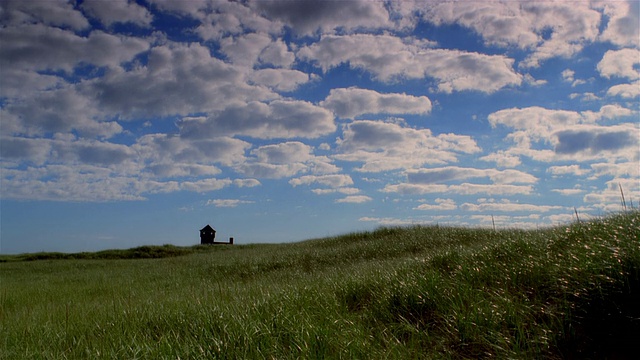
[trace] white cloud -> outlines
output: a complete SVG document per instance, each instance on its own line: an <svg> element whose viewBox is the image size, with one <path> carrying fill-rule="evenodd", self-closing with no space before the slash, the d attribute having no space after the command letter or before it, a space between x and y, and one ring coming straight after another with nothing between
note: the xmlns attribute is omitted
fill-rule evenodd
<svg viewBox="0 0 640 360"><path fill-rule="evenodd" d="M238 205L249 204L254 203L254 201L243 200L237 199L214 199L212 200L208 200L206 204L207 205L213 205L216 207L237 207Z"/></svg>
<svg viewBox="0 0 640 360"><path fill-rule="evenodd" d="M556 132L554 135L557 139L555 142L555 153L561 156L570 156L581 155L585 157L590 157L594 156L597 158L612 156L620 156L628 159L632 157L637 151L640 144L639 127L632 124L624 124L615 126L582 126Z"/></svg>
<svg viewBox="0 0 640 360"><path fill-rule="evenodd" d="M336 89L332 89L327 97L320 105L331 110L339 117L352 119L358 116L366 114L428 114L431 110L431 101L425 96L415 96L404 94L382 94L372 90L353 88L340 88Z"/></svg>
<svg viewBox="0 0 640 360"><path fill-rule="evenodd" d="M631 116L635 112L617 105L604 105L598 112L586 111L579 113L574 111L560 110L551 110L539 107L532 107L521 109L506 109L490 114L488 118L490 123L494 127L502 124L515 130L506 137L514 143L511 148L503 152L504 155L515 156L526 156L538 161L548 162L560 160L592 160L614 156L621 159L629 159L634 157L634 148L638 142L635 136L639 128L633 123L623 123L609 126L593 125L598 122L623 119Z"/></svg>
<svg viewBox="0 0 640 360"><path fill-rule="evenodd" d="M506 86L520 85L523 78L512 69L513 60L503 56L495 56L457 50L431 49L422 44L406 43L401 39L390 35L374 35L358 34L343 36L323 36L320 41L300 49L297 54L299 58L314 62L326 72L343 63L348 63L351 68L369 70L378 80L389 82L395 79L420 79L428 77L436 79L439 92L450 93L454 91L473 90L490 93L494 92Z"/></svg>
<svg viewBox="0 0 640 360"><path fill-rule="evenodd" d="M631 161L625 162L620 162L616 163L612 162L596 163L590 165L593 170L593 178L608 176L618 178L634 178L640 180L640 169L638 166L638 161L640 161L640 153L637 153L635 158Z"/></svg>
<svg viewBox="0 0 640 360"><path fill-rule="evenodd" d="M521 164L521 160L520 160L519 156L513 155L501 150L487 155L479 158L479 160L490 162L494 162L499 167L513 168Z"/></svg>
<svg viewBox="0 0 640 360"><path fill-rule="evenodd" d="M344 198L339 199L335 200L335 203L362 203L372 201L372 198L368 196L360 195L350 195L352 196L347 196Z"/></svg>
<svg viewBox="0 0 640 360"><path fill-rule="evenodd" d="M553 189L550 191L558 193L562 195L569 196L574 195L578 195L585 192L585 190L576 188L572 189Z"/></svg>
<svg viewBox="0 0 640 360"><path fill-rule="evenodd" d="M308 166L302 163L285 164L277 165L279 164L259 163L244 163L235 167L235 170L239 173L248 176L259 178L279 179L280 178L290 177L307 170Z"/></svg>
<svg viewBox="0 0 640 360"><path fill-rule="evenodd" d="M0 66L4 69L57 70L71 72L76 65L83 62L99 66L118 67L121 63L132 60L134 56L149 49L149 41L145 39L113 35L97 30L92 31L87 37L81 37L72 32L39 24L31 24L14 27L5 27L0 30L0 36L11 41L3 41L3 45L0 49Z"/></svg>
<svg viewBox="0 0 640 360"><path fill-rule="evenodd" d="M341 188L319 189L315 189L311 190L314 194L321 195L333 194L338 193L348 195L353 195L358 193L361 191L357 188L349 187L341 187Z"/></svg>
<svg viewBox="0 0 640 360"><path fill-rule="evenodd" d="M250 2L251 6L269 18L279 21L289 26L298 33L304 35L310 35L317 31L326 32L331 32L335 29L343 29L348 31L358 28L370 28L375 29L390 26L389 15L383 2L360 0L330 2L320 1L308 1L304 2L291 0L277 1L268 1L261 0Z"/></svg>
<svg viewBox="0 0 640 360"><path fill-rule="evenodd" d="M212 165L169 163L163 163L148 164L145 168L155 176L161 178L195 177L200 176L212 176L220 174L221 170L217 167Z"/></svg>
<svg viewBox="0 0 640 360"><path fill-rule="evenodd" d="M199 19L201 22L194 31L204 40L218 40L225 36L242 34L248 31L253 32L271 34L280 34L282 30L282 23L271 21L263 17L242 3L238 2L216 1L202 0L202 5L195 1L185 1L161 0L165 4L161 5L166 8L169 6L178 8L171 10L179 12L187 13L193 17ZM155 3L160 0L153 0Z"/></svg>
<svg viewBox="0 0 640 360"><path fill-rule="evenodd" d="M312 150L310 146L297 141L288 142L271 145L266 145L251 151L251 154L256 156L258 162L277 164L286 164L299 162L303 163L313 159Z"/></svg>
<svg viewBox="0 0 640 360"><path fill-rule="evenodd" d="M190 15L194 17L199 17L199 11L207 8L210 4L210 0L192 0L186 1L164 0L146 0L150 3L154 5L163 11L170 12L176 12L185 15Z"/></svg>
<svg viewBox="0 0 640 360"><path fill-rule="evenodd" d="M627 209L630 207L632 199L636 208L640 197L640 175L636 169L634 178L615 178L606 182L605 187L602 189L585 194L583 201L602 211L620 211L624 209L624 206L622 200L622 194L624 195ZM622 188L622 193L621 192L620 188Z"/></svg>
<svg viewBox="0 0 640 360"><path fill-rule="evenodd" d="M461 209L465 211L476 212L516 212L539 213L548 212L554 210L562 210L566 207L558 206L554 206L530 204L515 203L507 199L496 202L495 200L481 201L475 204L471 203L465 203L460 206Z"/></svg>
<svg viewBox="0 0 640 360"><path fill-rule="evenodd" d="M640 3L637 1L604 1L597 4L603 7L605 13L609 18L606 28L601 35L600 40L609 41L616 45L623 46L640 47L638 35L640 32Z"/></svg>
<svg viewBox="0 0 640 360"><path fill-rule="evenodd" d="M171 167L189 164L195 164L208 165L219 164L229 166L236 165L245 161L245 151L251 147L251 144L239 139L227 137L215 137L207 139L185 139L178 136L174 136L166 134L149 134L139 138L134 146L137 153L149 166L162 165Z"/></svg>
<svg viewBox="0 0 640 360"><path fill-rule="evenodd" d="M353 162L363 162L362 166L355 170L365 172L377 172L398 169L418 167L427 164L440 164L457 161L457 153L475 153L480 151L474 140L467 136L443 134L434 137L429 129L415 129L403 127L398 124L366 120L358 120L344 126L342 139L338 140L338 154L334 155L336 159Z"/></svg>
<svg viewBox="0 0 640 360"><path fill-rule="evenodd" d="M581 168L581 165L573 164L575 165L552 166L547 169L547 173L549 173L556 176L561 175L569 175L582 176L590 173L590 170Z"/></svg>
<svg viewBox="0 0 640 360"><path fill-rule="evenodd" d="M287 45L281 40L277 40L268 45L260 54L259 59L262 64L267 64L272 65L278 67L289 67L294 63L295 59L295 54L289 50Z"/></svg>
<svg viewBox="0 0 640 360"><path fill-rule="evenodd" d="M41 74L27 70L21 69L3 69L2 76L2 86L0 86L0 97L14 98L25 97L26 94L38 93L44 90L48 90L65 87L63 79L57 76Z"/></svg>
<svg viewBox="0 0 640 360"><path fill-rule="evenodd" d="M128 0L111 0L107 1L99 0L86 0L82 3L82 7L91 15L101 21L104 25L109 26L115 23L124 23L129 22L145 27L150 26L153 17L147 9L133 2L129 2Z"/></svg>
<svg viewBox="0 0 640 360"><path fill-rule="evenodd" d="M180 183L180 188L185 190L203 193L222 189L232 184L232 181L229 179L223 179L210 178L194 181L187 181Z"/></svg>
<svg viewBox="0 0 640 360"><path fill-rule="evenodd" d="M640 96L640 81L636 81L636 82L628 84L623 84L615 85L609 88L607 92L607 96L617 96L630 99Z"/></svg>
<svg viewBox="0 0 640 360"><path fill-rule="evenodd" d="M418 221L411 219L403 219L386 217L382 218L376 217L362 217L357 220L363 222L373 222L377 223L382 226L400 226L415 225L415 224L424 222L426 221Z"/></svg>
<svg viewBox="0 0 640 360"><path fill-rule="evenodd" d="M270 36L266 34L250 33L245 35L241 35L234 38L229 37L224 39L220 42L221 50L232 63L243 66L252 67L257 62L258 58L262 52L271 42Z"/></svg>
<svg viewBox="0 0 640 360"><path fill-rule="evenodd" d="M247 104L229 107L223 111L211 115L208 119L198 118L186 119L179 124L182 136L192 138L203 138L222 135L243 135L263 139L300 137L309 138L315 138L335 131L335 126L331 112L308 102L297 100L276 100L267 104L253 101Z"/></svg>
<svg viewBox="0 0 640 360"><path fill-rule="evenodd" d="M117 122L107 121L100 121L105 115L96 110L95 103L89 98L80 93L73 88L68 86L60 89L38 92L24 98L8 100L3 110L8 115L3 117L3 124L6 120L11 123L11 134L42 135L77 130L80 134L90 137L100 136L109 138L123 130ZM15 116L15 121L10 118ZM2 130L6 134L8 130Z"/></svg>
<svg viewBox="0 0 640 360"><path fill-rule="evenodd" d="M182 188L177 181L157 181L142 177L137 174L126 174L113 169L100 166L82 164L64 165L53 164L37 167L28 167L24 170L4 168L1 174L2 197L17 199L64 201L90 201L143 200L145 194L164 193L178 191Z"/></svg>
<svg viewBox="0 0 640 360"><path fill-rule="evenodd" d="M333 188L340 188L348 186L353 184L353 180L349 175L343 174L332 174L330 175L307 175L297 178L292 179L288 182L294 187L305 185L317 184Z"/></svg>
<svg viewBox="0 0 640 360"><path fill-rule="evenodd" d="M10 26L40 22L47 25L63 27L69 27L75 30L82 30L89 27L89 23L80 11L74 9L74 5L66 0L31 1L17 0L4 0L0 6L0 21Z"/></svg>
<svg viewBox="0 0 640 360"><path fill-rule="evenodd" d="M232 181L234 185L241 188L246 187L250 188L253 187L259 186L262 184L256 179L236 179Z"/></svg>
<svg viewBox="0 0 640 360"><path fill-rule="evenodd" d="M569 96L570 99L579 99L584 102L594 101L601 100L598 96L593 93L589 92L585 93L571 93Z"/></svg>
<svg viewBox="0 0 640 360"><path fill-rule="evenodd" d="M433 184L416 184L403 183L399 184L388 184L380 191L388 193L398 193L404 195L418 195L434 193L448 193L460 195L473 195L477 194L500 195L524 195L531 194L534 188L530 185L494 184L478 184L464 183L457 185Z"/></svg>
<svg viewBox="0 0 640 360"><path fill-rule="evenodd" d="M423 9L424 18L436 24L447 24L456 23L474 30L489 44L504 47L516 47L533 51L520 65L526 67L538 67L543 62L554 57L569 57L579 52L586 43L593 41L597 38L601 15L598 11L591 9L589 2L575 3L568 3L561 1L529 2L508 1L494 1L490 2L442 2L434 4L430 2L417 2Z"/></svg>
<svg viewBox="0 0 640 360"><path fill-rule="evenodd" d="M104 78L88 81L80 87L94 97L102 108L114 114L119 114L121 119L150 118L160 116L182 115L223 110L228 107L237 107L245 105L248 100L267 100L280 97L266 88L247 85L244 71L211 56L210 51L207 47L197 44L170 44L155 47L150 50L147 64L127 71L114 69L106 74Z"/></svg>
<svg viewBox="0 0 640 360"><path fill-rule="evenodd" d="M573 70L569 69L565 69L561 74L564 80L568 82L573 82L575 73Z"/></svg>
<svg viewBox="0 0 640 360"><path fill-rule="evenodd" d="M310 77L309 75L297 70L279 69L262 69L254 71L249 74L249 81L254 84L259 85L263 85L274 89L277 91L283 91L287 92L296 90L301 85L310 81Z"/></svg>
<svg viewBox="0 0 640 360"><path fill-rule="evenodd" d="M280 178L293 176L302 172L309 172L317 174L335 173L341 169L332 164L330 159L324 156L317 156L313 155L313 149L308 145L295 141L263 146L251 151L252 158L248 158L247 161L235 167L236 171L247 176L262 178Z"/></svg>
<svg viewBox="0 0 640 360"><path fill-rule="evenodd" d="M448 167L428 169L407 170L407 178L408 182L414 184L431 184L440 183L458 180L464 180L474 178L483 178L487 177L495 183L500 184L525 183L526 184L536 183L538 179L530 174L521 171L509 169L509 170L484 169L468 168L450 166Z"/></svg>
<svg viewBox="0 0 640 360"><path fill-rule="evenodd" d="M636 49L622 49L620 50L610 50L605 53L602 60L598 63L597 68L601 75L606 78L617 77L626 78L630 80L635 80L640 79L640 71L638 71L637 66L640 65L640 50Z"/></svg>
<svg viewBox="0 0 640 360"><path fill-rule="evenodd" d="M453 199L445 199L437 198L435 200L435 204L422 204L414 208L414 210L418 210L429 211L433 210L442 211L454 210L458 207Z"/></svg>

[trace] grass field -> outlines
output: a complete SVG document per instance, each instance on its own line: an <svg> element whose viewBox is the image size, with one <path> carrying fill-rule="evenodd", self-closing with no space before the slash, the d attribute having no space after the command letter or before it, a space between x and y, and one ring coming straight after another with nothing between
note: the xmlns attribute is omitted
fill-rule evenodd
<svg viewBox="0 0 640 360"><path fill-rule="evenodd" d="M168 246L78 254L31 254L0 257L0 359L163 359L219 358L236 359L343 358L347 359L478 358L630 358L637 353L640 329L640 212L634 211L586 222L536 231L427 227L391 228L289 244L242 245L183 248Z"/></svg>

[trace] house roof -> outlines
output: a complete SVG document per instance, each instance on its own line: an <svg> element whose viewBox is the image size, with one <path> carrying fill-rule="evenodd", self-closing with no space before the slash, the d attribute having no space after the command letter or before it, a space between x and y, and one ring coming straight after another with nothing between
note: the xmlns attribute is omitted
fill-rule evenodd
<svg viewBox="0 0 640 360"><path fill-rule="evenodd" d="M207 230L214 231L215 233L215 229L213 229L210 225L207 224L205 227L200 230L200 231L204 231Z"/></svg>

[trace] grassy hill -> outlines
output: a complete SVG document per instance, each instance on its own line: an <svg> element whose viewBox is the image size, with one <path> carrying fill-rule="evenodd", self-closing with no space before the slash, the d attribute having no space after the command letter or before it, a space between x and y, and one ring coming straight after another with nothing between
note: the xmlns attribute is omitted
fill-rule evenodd
<svg viewBox="0 0 640 360"><path fill-rule="evenodd" d="M168 246L76 254L41 253L2 257L0 265L0 359L43 358L125 358L129 359L250 358L398 358L629 358L637 353L640 323L640 212L634 211L593 221L534 231L428 227L392 228L290 244L216 246L184 248Z"/></svg>

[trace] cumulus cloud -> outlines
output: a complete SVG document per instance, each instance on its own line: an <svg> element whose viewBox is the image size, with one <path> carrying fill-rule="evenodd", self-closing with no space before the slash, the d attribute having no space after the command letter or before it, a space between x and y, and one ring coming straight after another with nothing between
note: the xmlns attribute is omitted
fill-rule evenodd
<svg viewBox="0 0 640 360"><path fill-rule="evenodd" d="M449 134L433 135L429 129L415 129L402 126L398 124L378 121L360 120L345 125L343 131L343 137L338 140L338 153L333 157L339 160L364 163L361 167L355 170L365 172L377 172L398 169L417 167L426 164L441 164L449 162L455 162L458 154L469 154L481 151L474 140L467 136Z"/></svg>
<svg viewBox="0 0 640 360"><path fill-rule="evenodd" d="M637 136L638 126L631 122L623 122L617 125L595 125L599 122L630 118L635 112L617 105L604 105L598 112L589 111L581 112L562 110L552 110L539 107L504 109L489 115L488 120L493 127L501 125L514 129L506 138L513 142L513 146L502 153L511 156L526 156L538 161L548 162L565 159L591 160L613 156L622 159L630 159L635 157L634 145L638 143Z"/></svg>
<svg viewBox="0 0 640 360"><path fill-rule="evenodd" d="M332 89L327 97L320 105L331 110L339 117L352 119L358 116L366 114L428 114L431 110L431 102L427 96L415 96L404 94L382 94L372 90L353 88L340 88L338 89Z"/></svg>
<svg viewBox="0 0 640 360"><path fill-rule="evenodd" d="M640 50L634 49L622 49L620 50L610 50L605 53L602 60L598 63L597 68L602 76L606 78L615 77L619 77L626 78L630 80L635 80L640 79L640 73L637 68L640 63Z"/></svg>
<svg viewBox="0 0 640 360"><path fill-rule="evenodd" d="M297 70L281 69L261 69L251 72L249 75L249 81L254 84L259 85L263 85L272 88L277 91L287 92L296 90L299 86L308 82L311 80L310 76L307 74Z"/></svg>
<svg viewBox="0 0 640 360"><path fill-rule="evenodd" d="M262 16L246 5L246 3L223 1L215 1L203 0L181 2L162 0L152 0L157 3L163 3L159 6L166 10L183 14L187 14L194 18L199 19L200 23L193 31L205 40L219 40L225 36L242 34L247 31L252 32L270 34L281 34L283 23L272 21Z"/></svg>
<svg viewBox="0 0 640 360"><path fill-rule="evenodd" d="M222 135L243 135L263 139L300 137L309 138L314 138L331 133L336 129L331 112L308 102L297 100L276 100L269 103L253 102L237 106L232 106L205 119L201 118L195 118L185 119L180 123L181 135L190 138L203 138Z"/></svg>
<svg viewBox="0 0 640 360"><path fill-rule="evenodd" d="M195 164L208 165L219 164L229 166L237 165L245 160L245 152L252 146L248 142L238 139L227 137L215 137L207 139L185 139L178 136L174 136L166 134L151 134L140 137L134 146L135 150L144 161L149 165L179 166L182 164Z"/></svg>
<svg viewBox="0 0 640 360"><path fill-rule="evenodd" d="M349 187L341 187L341 188L319 189L315 189L311 190L314 194L321 195L333 194L340 193L338 194L353 195L358 193L361 191L357 188Z"/></svg>
<svg viewBox="0 0 640 360"><path fill-rule="evenodd" d="M251 188L252 187L260 186L262 184L256 179L236 179L232 181L234 185L240 188L247 187Z"/></svg>
<svg viewBox="0 0 640 360"><path fill-rule="evenodd" d="M213 205L216 207L226 207L230 208L240 206L238 205L249 204L254 203L254 201L243 200L237 199L214 199L212 200L208 200L206 204L207 205Z"/></svg>
<svg viewBox="0 0 640 360"><path fill-rule="evenodd" d="M415 184L432 184L476 178L488 178L497 184L502 184L523 183L527 184L536 183L538 179L530 174L516 170L507 170L485 169L467 168L451 166L442 168L407 170L407 177L408 183Z"/></svg>
<svg viewBox="0 0 640 360"><path fill-rule="evenodd" d="M82 4L82 8L86 10L88 14L96 18L106 26L110 26L115 23L133 23L137 25L145 27L150 26L153 17L147 9L133 2L126 0L111 0L107 1L97 0L85 0Z"/></svg>
<svg viewBox="0 0 640 360"><path fill-rule="evenodd" d="M232 181L229 179L224 179L208 178L195 181L187 181L180 183L180 188L185 190L203 193L222 189L232 184Z"/></svg>
<svg viewBox="0 0 640 360"><path fill-rule="evenodd" d="M525 195L533 193L533 186L529 185L495 184L479 184L465 183L453 185L437 184L419 184L402 183L398 184L387 184L381 191L387 193L397 193L403 195L421 195L435 193L465 195L487 194L488 195Z"/></svg>
<svg viewBox="0 0 640 360"><path fill-rule="evenodd" d="M322 37L320 41L300 49L297 54L301 59L312 61L326 72L345 62L353 69L363 69L372 73L376 79L387 82L397 79L413 79L432 78L436 80L438 90L447 93L455 91L474 90L491 93L507 86L520 85L523 77L513 70L513 59L498 55L488 55L477 53L443 49L433 49L420 43L408 42L391 35L378 35L357 34L341 36L329 35Z"/></svg>
<svg viewBox="0 0 640 360"><path fill-rule="evenodd" d="M432 211L430 210L443 211L454 210L458 208L454 200L449 199L435 198L435 204L429 204L425 203L418 206L413 209L415 210Z"/></svg>
<svg viewBox="0 0 640 360"><path fill-rule="evenodd" d="M493 2L463 2L417 3L422 7L424 19L435 24L458 24L472 29L482 37L487 44L503 47L515 47L533 51L520 65L524 67L538 67L543 62L554 57L569 57L579 52L585 44L596 39L598 35L601 16L600 12L591 8L589 3L567 3L560 1L538 2L491 1Z"/></svg>
<svg viewBox="0 0 640 360"><path fill-rule="evenodd" d="M81 134L90 137L102 136L108 138L123 131L123 129L117 122L101 120L105 115L96 109L95 104L91 99L76 91L73 87L69 86L49 91L38 92L29 97L9 100L2 111L8 116L3 116L3 123L6 121L10 123L9 129L12 134L39 135L44 135L75 130ZM5 134L9 130L3 130Z"/></svg>
<svg viewBox="0 0 640 360"><path fill-rule="evenodd" d="M547 169L547 173L558 176L565 175L572 175L581 176L589 173L591 171L588 169L584 169L579 165L561 165L559 166L552 166Z"/></svg>
<svg viewBox="0 0 640 360"><path fill-rule="evenodd" d="M24 24L30 24L39 22L48 25L60 27L68 27L75 30L82 30L89 27L89 23L82 13L74 8L73 4L65 0L50 0L45 2L37 1L9 0L4 0L0 6L0 22L12 26Z"/></svg>
<svg viewBox="0 0 640 360"><path fill-rule="evenodd" d="M372 198L368 196L360 195L352 195L344 198L338 199L334 201L337 203L362 203L372 201Z"/></svg>
<svg viewBox="0 0 640 360"><path fill-rule="evenodd" d="M635 176L631 178L615 178L606 182L605 187L596 191L589 192L583 196L583 201L602 211L619 211L624 209L621 199L621 195L620 188L622 188L626 199L640 199L640 183L638 180L640 177L636 166ZM627 207L629 207L631 203L627 203Z"/></svg>
<svg viewBox="0 0 640 360"><path fill-rule="evenodd" d="M143 200L146 194L164 193L184 190L197 189L188 184L184 187L176 181L157 181L136 173L128 173L120 168L97 166L90 164L48 164L43 166L31 167L24 169L3 169L0 180L3 191L3 197L15 199L25 199L63 201L104 201L127 200ZM219 185L217 189L224 187Z"/></svg>
<svg viewBox="0 0 640 360"><path fill-rule="evenodd" d="M268 34L250 33L249 34L225 38L220 42L221 50L233 64L252 67L257 61L262 51L272 42Z"/></svg>
<svg viewBox="0 0 640 360"><path fill-rule="evenodd" d="M515 203L507 199L496 201L492 199L479 199L478 203L465 203L459 206L462 210L472 212L515 212L538 213L548 212L554 210L562 210L566 207L559 206L541 205L521 203Z"/></svg>
<svg viewBox="0 0 640 360"><path fill-rule="evenodd" d="M251 151L252 156L245 162L235 167L236 171L245 175L260 178L277 178L290 177L300 173L307 173L324 174L338 172L339 168L332 164L330 159L324 156L317 156L313 155L313 149L309 146L300 142L287 142L277 144L261 146Z"/></svg>
<svg viewBox="0 0 640 360"><path fill-rule="evenodd" d="M345 174L333 174L329 175L308 175L297 178L292 179L288 182L294 187L302 185L306 185L317 184L332 188L339 188L348 186L353 184L353 180L349 175Z"/></svg>
<svg viewBox="0 0 640 360"><path fill-rule="evenodd" d="M556 153L565 155L571 155L582 152L587 152L591 154L599 154L607 152L618 152L623 149L631 147L637 149L640 142L638 139L638 130L630 126L617 126L615 127L582 127L578 130L564 130L556 133L557 141L555 148Z"/></svg>
<svg viewBox="0 0 640 360"><path fill-rule="evenodd" d="M289 0L271 1L271 0L251 1L250 6L262 13L268 18L280 21L300 34L309 35L317 31L326 32L331 32L335 29L343 29L348 31L357 28L378 28L390 25L389 16L384 3L360 0L329 2L321 1L299 1Z"/></svg>
<svg viewBox="0 0 640 360"><path fill-rule="evenodd" d="M620 46L640 47L638 35L640 31L640 3L636 1L617 1L613 2L602 2L597 4L602 6L605 14L609 17L606 29L601 33L601 40L608 41Z"/></svg>
<svg viewBox="0 0 640 360"><path fill-rule="evenodd" d="M623 84L615 85L609 88L607 92L607 96L618 96L622 98L626 98L628 99L635 98L640 96L640 81L636 81L636 82L628 84Z"/></svg>
<svg viewBox="0 0 640 360"><path fill-rule="evenodd" d="M229 107L244 105L247 100L264 100L273 99L279 96L264 88L246 84L244 72L212 56L208 48L198 44L170 44L154 47L149 51L147 65L127 71L121 69L108 72L104 78L89 81L81 87L96 99L99 105L112 113L119 114L123 119L148 118L156 116L185 115L197 112L219 111ZM166 101L169 97L173 101Z"/></svg>
<svg viewBox="0 0 640 360"><path fill-rule="evenodd" d="M42 24L30 24L13 27L5 27L0 30L0 36L12 41L4 41L0 51L0 66L4 69L53 70L62 70L71 72L75 66L83 62L99 66L118 67L121 63L132 60L134 56L150 48L149 40L110 34L96 30L92 31L87 37L78 36L74 32L57 28L53 28Z"/></svg>

